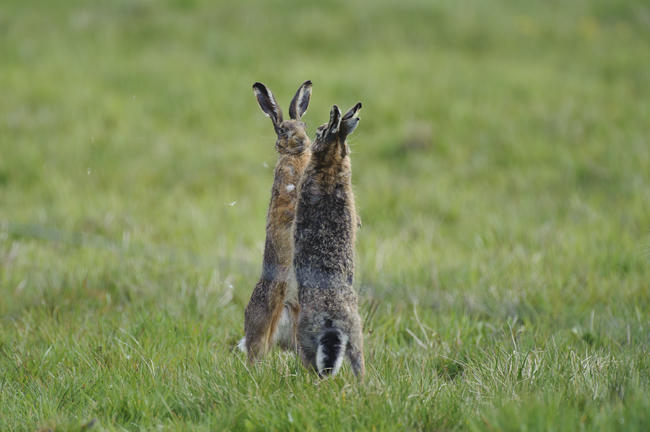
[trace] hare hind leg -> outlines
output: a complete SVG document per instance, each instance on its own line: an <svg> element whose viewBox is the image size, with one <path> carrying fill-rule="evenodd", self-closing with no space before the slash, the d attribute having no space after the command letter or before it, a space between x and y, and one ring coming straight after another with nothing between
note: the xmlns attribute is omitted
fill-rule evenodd
<svg viewBox="0 0 650 432"><path fill-rule="evenodd" d="M299 314L299 305L290 301L287 301L284 306L281 317L278 324L275 337L275 340L282 349L295 351L297 346L297 322Z"/></svg>
<svg viewBox="0 0 650 432"><path fill-rule="evenodd" d="M266 334L266 343L269 350L271 348L275 340L276 332L281 321L284 315L285 306L284 302L287 286L286 281L275 281L271 286L269 293L269 300L268 304L269 308L269 319L268 330Z"/></svg>
<svg viewBox="0 0 650 432"><path fill-rule="evenodd" d="M266 286L261 280L255 287L250 300L245 310L244 324L245 336L243 340L245 344L245 352L247 353L249 361L253 361L264 356L268 349L265 342L267 330L268 315L265 298Z"/></svg>
<svg viewBox="0 0 650 432"><path fill-rule="evenodd" d="M353 373L358 377L361 378L365 375L365 364L363 352L362 350L352 348L349 349L347 354L350 361Z"/></svg>
<svg viewBox="0 0 650 432"><path fill-rule="evenodd" d="M298 299L297 284L293 267L289 271L287 279L288 283L284 301L284 307L276 335L276 341L283 349L296 351L297 347L297 327L299 316L300 307Z"/></svg>
<svg viewBox="0 0 650 432"><path fill-rule="evenodd" d="M254 289L250 300L245 311L245 344L248 357L251 362L259 359L265 356L271 348L275 331L282 313L284 303L283 301L286 289L286 282L280 281L260 281Z"/></svg>
<svg viewBox="0 0 650 432"><path fill-rule="evenodd" d="M365 373L365 363L363 351L363 334L360 326L355 326L351 332L351 337L348 345L347 354L348 358L350 361L353 373L361 379Z"/></svg>

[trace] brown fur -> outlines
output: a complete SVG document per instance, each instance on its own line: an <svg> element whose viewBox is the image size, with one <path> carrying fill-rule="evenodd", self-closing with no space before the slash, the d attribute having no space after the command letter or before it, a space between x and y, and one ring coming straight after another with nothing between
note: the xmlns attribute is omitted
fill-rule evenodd
<svg viewBox="0 0 650 432"><path fill-rule="evenodd" d="M292 269L293 247L293 239L292 226L294 218L298 183L310 158L310 141L305 131L305 126L300 117L306 109L311 91L311 82L308 81L301 86L293 99L290 111L295 118L283 121L281 111L271 93L262 85L258 83L254 86L261 107L272 120L277 135L276 148L279 154L275 170L270 202L267 215L266 234L262 274L253 291L245 312L246 350L251 361L261 358L269 351L273 344L277 327L285 308L292 323L291 340L284 340L279 343L288 348L295 348L295 325L299 308Z"/></svg>

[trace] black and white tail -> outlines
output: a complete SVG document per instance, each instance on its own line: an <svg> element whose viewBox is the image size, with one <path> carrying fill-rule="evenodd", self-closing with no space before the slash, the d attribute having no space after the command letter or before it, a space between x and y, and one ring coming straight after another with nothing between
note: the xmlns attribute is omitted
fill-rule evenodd
<svg viewBox="0 0 650 432"><path fill-rule="evenodd" d="M345 354L348 341L348 336L337 329L328 329L322 333L319 339L316 357L316 364L319 375L323 376L330 375L334 375L338 372L342 365Z"/></svg>

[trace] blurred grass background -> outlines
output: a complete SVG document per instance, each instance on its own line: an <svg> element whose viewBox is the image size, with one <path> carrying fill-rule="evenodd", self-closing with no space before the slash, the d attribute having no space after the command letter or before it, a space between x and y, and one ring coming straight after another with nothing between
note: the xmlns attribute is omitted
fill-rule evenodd
<svg viewBox="0 0 650 432"><path fill-rule="evenodd" d="M464 1L236 1L2 1L0 8L0 430L74 430L97 418L92 430L174 430L351 429L648 430L650 314L650 6L642 1L498 2ZM272 89L285 111L298 85L308 78L314 82L312 102L305 117L311 137L334 103L344 108L363 101L362 123L350 140L357 205L364 222L357 242L357 285L366 322L368 377L360 386L348 374L320 383L287 354L276 353L258 368L247 367L242 356L230 350L243 331L243 309L260 271L266 210L275 159L273 128L257 105L250 86L260 80Z"/></svg>

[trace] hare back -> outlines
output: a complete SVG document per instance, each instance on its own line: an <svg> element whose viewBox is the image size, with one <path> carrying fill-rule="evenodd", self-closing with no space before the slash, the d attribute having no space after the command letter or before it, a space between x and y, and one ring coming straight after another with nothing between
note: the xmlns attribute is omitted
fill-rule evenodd
<svg viewBox="0 0 650 432"><path fill-rule="evenodd" d="M344 185L336 185L331 193L323 193L323 189L306 182L302 184L296 216L294 236L294 265L299 288L306 285L324 287L342 283L348 285L352 285L354 270L354 245L356 225L356 214L352 195Z"/></svg>

